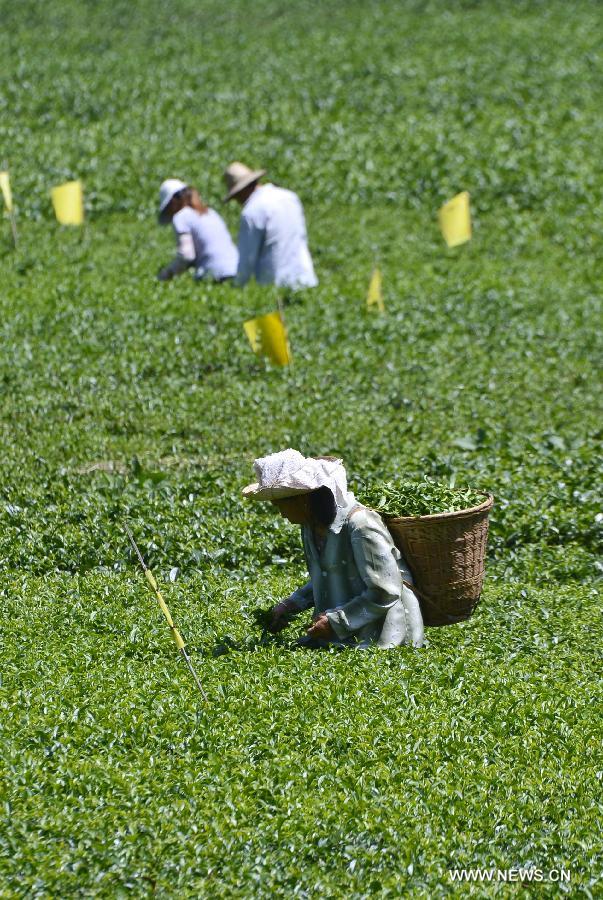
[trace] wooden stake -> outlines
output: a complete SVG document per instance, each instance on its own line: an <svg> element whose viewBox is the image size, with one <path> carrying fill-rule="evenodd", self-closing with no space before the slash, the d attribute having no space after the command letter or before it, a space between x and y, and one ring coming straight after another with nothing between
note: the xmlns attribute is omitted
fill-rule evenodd
<svg viewBox="0 0 603 900"><path fill-rule="evenodd" d="M13 209L9 213L9 217L14 245L15 250L17 249L18 239L15 219Z"/></svg>

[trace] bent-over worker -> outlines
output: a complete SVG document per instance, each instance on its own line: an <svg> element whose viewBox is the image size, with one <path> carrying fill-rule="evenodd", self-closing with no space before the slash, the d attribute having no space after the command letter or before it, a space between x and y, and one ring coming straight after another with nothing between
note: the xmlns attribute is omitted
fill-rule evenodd
<svg viewBox="0 0 603 900"><path fill-rule="evenodd" d="M197 191L179 179L168 179L160 185L159 224L172 224L177 242L177 252L173 261L158 273L159 280L169 280L194 266L194 279L200 280L210 276L215 282L223 282L235 277L238 263L238 253L223 218L217 212L202 202Z"/></svg>
<svg viewBox="0 0 603 900"><path fill-rule="evenodd" d="M357 503L352 493L348 491L346 473L341 460L330 457L306 458L296 450L289 449L255 460L254 466L257 482L242 489L247 499L272 502L283 516L293 523L301 526L303 544L310 580L273 608L270 630L276 633L287 625L291 617L313 607L314 619L305 636L297 642L302 646L316 648L328 645L366 647L372 644L384 649L406 644L421 646L424 638L422 617L416 596L402 581L412 584L411 574L380 516L375 512Z"/></svg>
<svg viewBox="0 0 603 900"><path fill-rule="evenodd" d="M264 169L253 171L240 162L232 162L225 171L224 177L228 190L225 202L234 198L242 207L238 240L239 262L235 284L244 285L253 275L259 284L273 284L293 289L313 287L318 284L308 246L305 218L301 201L294 192L269 183L261 184L260 179L265 173Z"/></svg>

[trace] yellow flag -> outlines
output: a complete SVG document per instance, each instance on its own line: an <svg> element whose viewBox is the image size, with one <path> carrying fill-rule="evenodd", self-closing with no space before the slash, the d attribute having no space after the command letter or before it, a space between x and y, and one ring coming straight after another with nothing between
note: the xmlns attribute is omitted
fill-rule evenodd
<svg viewBox="0 0 603 900"><path fill-rule="evenodd" d="M259 355L265 355L274 363L278 365L289 365L292 361L292 356L284 323L280 312L276 311L266 315L246 321L243 326L254 352Z"/></svg>
<svg viewBox="0 0 603 900"><path fill-rule="evenodd" d="M472 235L469 201L469 193L465 190L454 197L440 208L438 215L441 230L448 247L454 247L469 241Z"/></svg>
<svg viewBox="0 0 603 900"><path fill-rule="evenodd" d="M82 183L78 180L74 180L63 184L52 189L51 193L52 201L56 217L59 223L66 225L83 225L84 217L83 194Z"/></svg>
<svg viewBox="0 0 603 900"><path fill-rule="evenodd" d="M8 171L0 171L0 190L3 196L5 205L7 211L11 212L13 207L12 200L12 195Z"/></svg>
<svg viewBox="0 0 603 900"><path fill-rule="evenodd" d="M372 273L366 300L367 308L370 308L376 305L380 312L384 312L385 310L382 294L382 281L380 269L376 267Z"/></svg>

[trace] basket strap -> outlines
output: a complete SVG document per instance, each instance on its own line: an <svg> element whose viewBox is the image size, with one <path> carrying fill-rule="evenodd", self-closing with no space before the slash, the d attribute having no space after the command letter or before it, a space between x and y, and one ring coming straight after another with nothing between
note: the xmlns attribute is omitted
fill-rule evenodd
<svg viewBox="0 0 603 900"><path fill-rule="evenodd" d="M418 590L416 586L403 579L402 580L402 584L409 589L416 595L419 600L427 600L427 598Z"/></svg>

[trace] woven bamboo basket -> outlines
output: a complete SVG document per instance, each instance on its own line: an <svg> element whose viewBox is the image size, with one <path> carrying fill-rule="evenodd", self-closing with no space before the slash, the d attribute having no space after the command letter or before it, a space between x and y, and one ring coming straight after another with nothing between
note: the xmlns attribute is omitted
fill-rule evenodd
<svg viewBox="0 0 603 900"><path fill-rule="evenodd" d="M489 514L494 502L492 495L486 494L484 502L475 507L457 512L410 517L386 517L385 522L397 547L402 553L412 573L425 625L438 626L456 623L468 619L472 614L480 598L485 570L485 559Z"/></svg>

